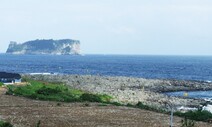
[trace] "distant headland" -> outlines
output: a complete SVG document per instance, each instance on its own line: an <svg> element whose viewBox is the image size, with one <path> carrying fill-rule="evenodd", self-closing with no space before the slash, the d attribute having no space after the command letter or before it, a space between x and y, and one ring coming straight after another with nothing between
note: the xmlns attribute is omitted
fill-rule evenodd
<svg viewBox="0 0 212 127"><path fill-rule="evenodd" d="M68 39L55 40L51 39L45 39L41 40L37 39L37 40L28 41L21 44L19 44L16 42L10 42L8 49L7 49L6 53L11 54L45 54L62 55L79 55L80 53L80 41L76 40Z"/></svg>

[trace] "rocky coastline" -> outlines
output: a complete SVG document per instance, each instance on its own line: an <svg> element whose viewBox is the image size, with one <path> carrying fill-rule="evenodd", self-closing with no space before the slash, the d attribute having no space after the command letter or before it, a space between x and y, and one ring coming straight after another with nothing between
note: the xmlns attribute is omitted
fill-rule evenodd
<svg viewBox="0 0 212 127"><path fill-rule="evenodd" d="M31 79L47 81L52 82L62 82L67 85L71 87L94 93L102 94L106 94L110 95L114 97L114 101L119 102L125 104L136 104L139 102L146 104L159 109L163 109L167 110L171 106L176 108L181 106L198 107L203 103L207 101L200 99L185 98L173 97L168 96L162 93L164 92L177 91L184 91L207 90L212 90L212 83L204 82L193 81L177 80L171 80L149 79L140 78L126 77L113 77L105 76L83 75L33 75L27 74L29 75L23 75L23 77L31 78Z"/></svg>

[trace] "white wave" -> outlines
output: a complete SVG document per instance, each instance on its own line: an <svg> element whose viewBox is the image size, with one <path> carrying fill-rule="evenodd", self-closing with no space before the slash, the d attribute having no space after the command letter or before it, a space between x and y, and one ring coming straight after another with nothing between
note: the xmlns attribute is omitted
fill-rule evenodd
<svg viewBox="0 0 212 127"><path fill-rule="evenodd" d="M179 111L185 112L188 111L193 111L197 110L197 108L187 107L182 106L176 109Z"/></svg>
<svg viewBox="0 0 212 127"><path fill-rule="evenodd" d="M208 80L207 80L204 82L211 83L212 83L212 81Z"/></svg>
<svg viewBox="0 0 212 127"><path fill-rule="evenodd" d="M29 73L29 75L53 75L57 73L55 73Z"/></svg>
<svg viewBox="0 0 212 127"><path fill-rule="evenodd" d="M208 102L212 102L212 98L205 98L204 100Z"/></svg>
<svg viewBox="0 0 212 127"><path fill-rule="evenodd" d="M206 105L208 106L204 106L203 109L204 110L208 111L212 113L212 105Z"/></svg>

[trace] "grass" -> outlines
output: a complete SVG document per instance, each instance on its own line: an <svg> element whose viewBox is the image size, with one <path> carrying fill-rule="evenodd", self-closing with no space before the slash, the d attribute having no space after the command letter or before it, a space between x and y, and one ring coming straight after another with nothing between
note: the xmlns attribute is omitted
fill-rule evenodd
<svg viewBox="0 0 212 127"><path fill-rule="evenodd" d="M51 101L68 102L87 102L85 101L92 102L97 102L102 103L111 102L109 101L113 98L111 96L98 94L87 93L83 91L75 89L73 89L65 85L56 83L51 83L40 81L31 80L27 80L27 82L30 84L23 86L19 86L9 85L8 88L7 94L12 95L22 96L27 97L32 99L45 100Z"/></svg>
<svg viewBox="0 0 212 127"><path fill-rule="evenodd" d="M0 127L13 127L13 125L8 122L0 121Z"/></svg>
<svg viewBox="0 0 212 127"><path fill-rule="evenodd" d="M1 81L0 83L0 87L2 87L4 85Z"/></svg>

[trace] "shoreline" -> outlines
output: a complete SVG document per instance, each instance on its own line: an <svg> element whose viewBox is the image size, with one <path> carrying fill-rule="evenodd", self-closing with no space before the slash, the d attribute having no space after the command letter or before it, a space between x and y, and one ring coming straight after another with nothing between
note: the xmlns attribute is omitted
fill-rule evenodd
<svg viewBox="0 0 212 127"><path fill-rule="evenodd" d="M188 91L186 92L199 91L211 91L212 89L212 82L205 81L191 80L165 79L155 79L138 77L118 76L113 76L95 75L88 75L74 74L70 74L46 73L32 73L28 74L21 74L22 76L30 78L34 78L39 80L42 79L42 75L44 79L47 78L47 81L51 76L53 81L54 80L58 81L58 79L54 77L60 77L62 81L61 82L65 81L66 82L63 77L75 77L77 80L77 77L95 77L94 81L97 78L104 78L108 80L113 79L114 79L117 81L120 79L128 79L129 84L130 82L130 80L137 80L139 85L139 80L142 80L143 84L145 81L146 83L152 85L145 87L151 91L160 93L173 92ZM141 89L139 88L135 88L137 87L133 85L128 88L135 89ZM112 82L114 81L112 80L111 80Z"/></svg>
<svg viewBox="0 0 212 127"><path fill-rule="evenodd" d="M202 99L185 98L166 96L168 95L163 94L164 92L179 91L208 90L212 90L212 83L200 82L193 81L175 80L169 80L149 79L139 78L127 77L113 76L115 77L109 76L105 76L83 75L21 75L24 77L30 78L36 80L41 80L51 82L61 82L71 87L93 93L100 94L106 94L114 97L114 101L116 101L125 104L135 104L139 102L146 104L159 109L160 108L165 110L169 109L169 104L174 105L175 108L183 106L186 107L198 107L202 104L207 102Z"/></svg>
<svg viewBox="0 0 212 127"><path fill-rule="evenodd" d="M179 79L175 78L177 79L173 78L151 78L143 77L135 76L131 76L115 75L117 76L112 75L108 75L94 74L76 74L78 73L74 74L59 73L55 72L38 72L34 73L18 73L24 76L25 75L32 75L30 76L39 75L57 75L61 76L68 75L72 75L87 76L92 76L107 77L116 77L131 78L143 79L150 80L156 80L171 81L178 81L193 82L207 84L212 84L212 80L204 80L192 79L194 80L188 79ZM211 89L212 91L212 88Z"/></svg>
<svg viewBox="0 0 212 127"><path fill-rule="evenodd" d="M152 126L153 124L150 125L149 122L153 123L157 126L168 126L170 117L168 113L170 110L166 102L172 102L174 106L178 106L184 104L190 105L197 106L203 101L192 99L184 99L172 97L168 97L160 93L151 91L146 88L150 88L155 85L157 86L159 81L157 80L137 79L126 77L110 77L73 75L32 75L23 75L21 76L37 80L43 80L57 83L58 82L64 82L60 85L69 85L70 87L97 93L107 93L113 95L117 95L116 98L117 102L123 101L123 103L136 103L137 99L143 99L141 104L146 104L152 108L159 107L155 110L143 109L135 108L130 106L117 106L109 104L108 105L104 105L97 103L84 102L78 103L69 103L63 102L45 101L16 96L6 95L3 92L0 97L3 102L1 104L1 117L6 121L10 121L12 124L21 126L26 127L30 125L35 125L37 121L41 120L42 125L54 127L60 125L62 123L66 126L75 125L87 120L92 121L92 126L94 122L103 125L102 121L104 121L104 124L111 127L111 122L116 123L116 125L125 126L131 126L136 125L141 126ZM182 118L174 116L174 125L180 126ZM195 122L199 125L210 126L210 123L199 122ZM129 87L131 85L136 85L141 87L137 89ZM87 122L82 125L91 126L91 124ZM24 118L24 121L16 121L21 118L19 117ZM186 109L190 110L186 106L183 110L184 112ZM140 86L146 86L145 90ZM66 124L68 119L70 124L67 125ZM130 102L126 102L127 99L132 101ZM174 107L174 111L176 111L176 107ZM147 123L143 121L150 121ZM16 112L15 116L13 112ZM123 125L123 120L125 121ZM181 107L177 107L178 109ZM45 82L42 83L46 84ZM140 123L136 122L139 121Z"/></svg>

